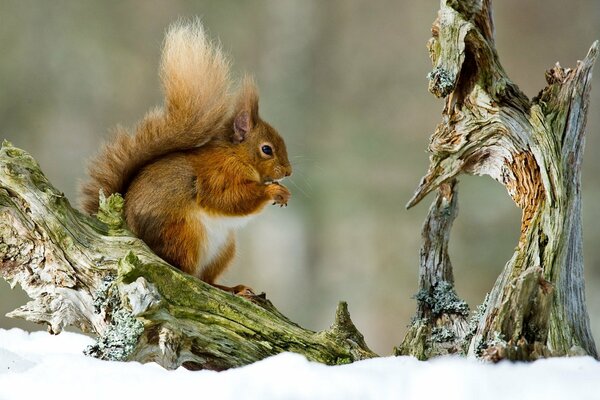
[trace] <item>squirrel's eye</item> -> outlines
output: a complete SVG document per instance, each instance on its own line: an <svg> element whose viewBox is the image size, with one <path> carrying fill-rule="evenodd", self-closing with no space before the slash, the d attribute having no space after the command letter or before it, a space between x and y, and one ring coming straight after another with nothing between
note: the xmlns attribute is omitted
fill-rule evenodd
<svg viewBox="0 0 600 400"><path fill-rule="evenodd" d="M273 155L273 151L271 146L267 145L263 145L261 148L261 150L264 154L268 156L272 156Z"/></svg>

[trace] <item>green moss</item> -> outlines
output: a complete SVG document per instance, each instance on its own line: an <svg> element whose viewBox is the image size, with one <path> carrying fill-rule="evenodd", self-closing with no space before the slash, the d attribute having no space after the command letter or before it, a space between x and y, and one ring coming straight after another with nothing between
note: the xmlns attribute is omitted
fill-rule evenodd
<svg viewBox="0 0 600 400"><path fill-rule="evenodd" d="M335 365L343 365L352 363L354 361L349 357L338 357L335 362Z"/></svg>
<svg viewBox="0 0 600 400"><path fill-rule="evenodd" d="M109 230L109 234L116 233L120 233L126 226L123 215L124 201L121 195L117 193L112 194L107 198L102 190L100 190L99 197L99 208L97 214L97 218L108 226Z"/></svg>
<svg viewBox="0 0 600 400"><path fill-rule="evenodd" d="M10 147L12 148L5 148L5 154L10 157L12 158L19 157L21 154L18 149L14 148Z"/></svg>
<svg viewBox="0 0 600 400"><path fill-rule="evenodd" d="M141 268L143 265L137 256L130 250L126 255L126 256L122 258L118 261L118 265L117 269L119 278L122 280L132 274L137 268ZM128 282L132 282L129 279Z"/></svg>
<svg viewBox="0 0 600 400"><path fill-rule="evenodd" d="M393 348L393 353L395 356L410 355L415 357L420 360L426 360L429 358L430 344L429 338L430 334L430 329L427 322L427 319L417 319L409 329L401 345Z"/></svg>

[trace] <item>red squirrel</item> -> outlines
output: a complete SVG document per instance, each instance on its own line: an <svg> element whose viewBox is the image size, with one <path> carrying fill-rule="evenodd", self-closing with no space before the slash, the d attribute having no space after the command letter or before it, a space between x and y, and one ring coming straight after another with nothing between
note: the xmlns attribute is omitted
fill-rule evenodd
<svg viewBox="0 0 600 400"><path fill-rule="evenodd" d="M287 205L291 193L279 182L292 173L284 141L277 131L259 117L257 88L249 77L243 79L237 92L232 94L229 62L220 49L207 38L200 22L178 23L168 29L163 47L160 74L165 96L164 108L152 110L139 122L131 136L125 128L117 127L115 136L89 164L89 179L81 188L81 207L89 214L97 213L99 191L103 190L105 194L120 193L124 196L124 215L129 228L159 256L183 271L219 288L242 295L253 295L252 290L244 286L226 287L214 283L233 259L235 251L235 231L269 204Z"/></svg>

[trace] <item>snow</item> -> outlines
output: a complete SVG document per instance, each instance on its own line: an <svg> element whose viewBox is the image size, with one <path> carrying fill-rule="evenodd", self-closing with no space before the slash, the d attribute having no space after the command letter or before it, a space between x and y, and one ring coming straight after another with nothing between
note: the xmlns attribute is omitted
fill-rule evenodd
<svg viewBox="0 0 600 400"><path fill-rule="evenodd" d="M600 399L600 362L588 357L561 358L542 360L532 363L514 363L504 362L492 365L456 357L446 357L423 362L410 357L386 357L358 362L350 365L330 367L307 361L303 356L286 352L248 366L223 372L178 370L169 372L154 364L107 362L84 356L81 351L94 341L83 335L66 332L56 336L41 332L29 333L18 329L0 330L0 399L96 399L123 398L168 399L186 396L197 398L224 399L439 399L447 400L492 399Z"/></svg>

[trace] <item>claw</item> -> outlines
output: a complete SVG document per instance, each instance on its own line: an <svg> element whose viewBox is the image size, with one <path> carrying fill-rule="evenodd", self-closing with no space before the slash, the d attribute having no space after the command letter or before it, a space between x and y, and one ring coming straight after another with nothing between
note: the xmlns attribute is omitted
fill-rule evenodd
<svg viewBox="0 0 600 400"><path fill-rule="evenodd" d="M248 298L253 298L251 297L258 296L249 288L245 288L236 292L235 291L235 295Z"/></svg>

